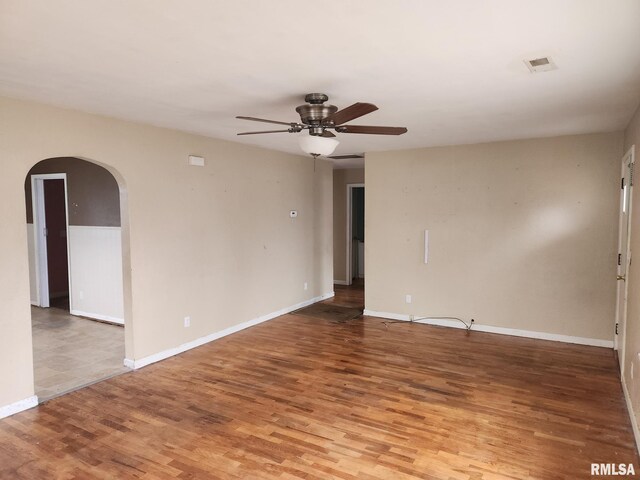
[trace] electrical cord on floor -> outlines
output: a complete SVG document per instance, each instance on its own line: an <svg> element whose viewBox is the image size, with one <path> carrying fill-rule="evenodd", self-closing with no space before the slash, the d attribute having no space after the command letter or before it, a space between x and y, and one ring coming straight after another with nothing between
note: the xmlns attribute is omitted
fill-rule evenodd
<svg viewBox="0 0 640 480"><path fill-rule="evenodd" d="M463 320L461 318L449 316L441 316L435 317L431 317L416 317L418 318L410 317L409 323L420 323L419 320L438 319L447 319L456 320L460 322L464 325L468 334L470 332L472 327L474 323L473 317L468 324ZM398 323L407 323L406 321L402 320L397 320L395 321L385 321L381 322L388 328L388 325Z"/></svg>

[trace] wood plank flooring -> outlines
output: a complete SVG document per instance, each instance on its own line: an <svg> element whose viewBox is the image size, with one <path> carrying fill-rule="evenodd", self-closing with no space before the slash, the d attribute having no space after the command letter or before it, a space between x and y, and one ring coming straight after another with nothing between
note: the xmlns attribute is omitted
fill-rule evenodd
<svg viewBox="0 0 640 480"><path fill-rule="evenodd" d="M634 463L636 471L640 469L612 350L526 339L412 324L383 324L380 318L359 318L340 324L302 316L286 315L151 366L122 375L54 399L34 409L0 420L0 478L5 479L170 479L298 479L319 480L444 479L467 480L516 479L590 479L590 463ZM336 303L353 306L362 302L361 292L336 285Z"/></svg>

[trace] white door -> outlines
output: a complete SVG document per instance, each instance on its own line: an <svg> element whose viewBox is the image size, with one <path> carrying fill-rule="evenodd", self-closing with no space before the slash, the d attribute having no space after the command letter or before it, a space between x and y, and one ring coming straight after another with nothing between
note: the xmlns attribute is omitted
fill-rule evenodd
<svg viewBox="0 0 640 480"><path fill-rule="evenodd" d="M634 147L632 147L623 158L622 163L620 206L617 278L617 298L614 346L618 353L621 373L624 374L625 339L627 310L627 284L626 280L629 266L631 262L630 242L631 228L631 215L634 159Z"/></svg>

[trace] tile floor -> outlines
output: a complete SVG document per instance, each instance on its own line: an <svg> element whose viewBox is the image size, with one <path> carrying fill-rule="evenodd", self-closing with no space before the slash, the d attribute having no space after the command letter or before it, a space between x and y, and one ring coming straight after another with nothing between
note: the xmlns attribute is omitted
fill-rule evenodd
<svg viewBox="0 0 640 480"><path fill-rule="evenodd" d="M35 379L35 392L41 402L62 394L130 370L123 365L124 353L124 331L123 327L90 320L70 315L68 311L57 308L44 308L32 307L32 323Z"/></svg>

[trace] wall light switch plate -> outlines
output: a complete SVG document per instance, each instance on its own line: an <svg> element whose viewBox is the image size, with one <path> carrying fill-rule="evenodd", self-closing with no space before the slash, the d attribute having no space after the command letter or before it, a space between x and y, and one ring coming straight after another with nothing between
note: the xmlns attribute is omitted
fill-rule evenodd
<svg viewBox="0 0 640 480"><path fill-rule="evenodd" d="M298 212L295 210L291 210L289 214L291 218L296 218L298 216Z"/></svg>
<svg viewBox="0 0 640 480"><path fill-rule="evenodd" d="M410 295L406 295L405 297L405 301L407 304L411 304L412 302L412 296Z"/></svg>
<svg viewBox="0 0 640 480"><path fill-rule="evenodd" d="M189 316L185 317L184 318L184 327L186 328L190 327L190 322L191 320Z"/></svg>

